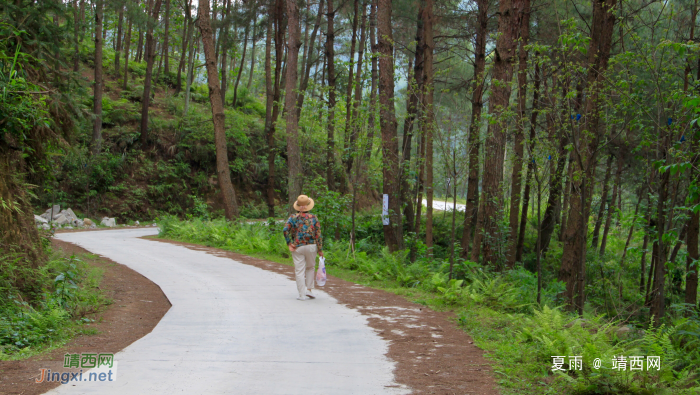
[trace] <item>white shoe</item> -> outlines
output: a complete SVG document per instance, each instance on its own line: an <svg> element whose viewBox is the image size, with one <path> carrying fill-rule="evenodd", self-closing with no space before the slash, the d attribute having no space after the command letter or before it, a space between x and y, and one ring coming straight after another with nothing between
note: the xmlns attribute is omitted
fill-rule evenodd
<svg viewBox="0 0 700 395"><path fill-rule="evenodd" d="M306 295L308 298L315 299L316 297L312 292L311 290L307 290Z"/></svg>
<svg viewBox="0 0 700 395"><path fill-rule="evenodd" d="M296 298L298 299L296 300L299 300L304 301L309 299L305 296L300 296Z"/></svg>

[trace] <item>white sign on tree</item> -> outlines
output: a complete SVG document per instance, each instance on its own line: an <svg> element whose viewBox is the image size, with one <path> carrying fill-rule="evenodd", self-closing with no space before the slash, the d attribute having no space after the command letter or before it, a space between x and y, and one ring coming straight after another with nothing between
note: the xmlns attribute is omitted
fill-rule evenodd
<svg viewBox="0 0 700 395"><path fill-rule="evenodd" d="M383 225L390 225L389 210L389 195L384 193L383 197L382 218Z"/></svg>

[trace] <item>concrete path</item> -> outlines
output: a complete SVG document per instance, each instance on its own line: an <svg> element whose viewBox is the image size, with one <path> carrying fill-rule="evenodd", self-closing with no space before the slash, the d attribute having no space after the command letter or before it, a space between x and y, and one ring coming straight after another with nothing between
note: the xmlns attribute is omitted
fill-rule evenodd
<svg viewBox="0 0 700 395"><path fill-rule="evenodd" d="M447 202L434 200L433 203L433 208L437 210L446 211L452 211L454 206L453 202ZM464 212L466 208L466 205L458 203L456 205L457 211L459 211ZM423 206L427 207L427 200L423 199Z"/></svg>
<svg viewBox="0 0 700 395"><path fill-rule="evenodd" d="M54 390L50 394L297 394L391 394L408 392L394 387L393 375L394 363L385 357L388 346L367 324L366 318L356 311L345 307L322 291L316 300L298 301L295 284L284 276L227 259L175 245L137 238L157 234L157 228L57 234L58 238L128 266L158 284L172 303L172 307L152 332L115 355L118 365L117 380L112 382L70 382Z"/></svg>

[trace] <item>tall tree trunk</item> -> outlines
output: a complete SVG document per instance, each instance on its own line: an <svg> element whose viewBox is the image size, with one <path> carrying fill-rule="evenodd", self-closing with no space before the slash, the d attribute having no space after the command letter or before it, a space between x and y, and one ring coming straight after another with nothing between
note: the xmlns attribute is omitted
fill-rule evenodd
<svg viewBox="0 0 700 395"><path fill-rule="evenodd" d="M231 181L225 132L225 116L220 94L220 90L218 78L218 71L216 67L216 59L214 55L213 33L210 19L209 4L209 0L199 0L198 15L198 25L202 38L204 50L208 81L209 95L211 106L214 126L215 138L217 170L217 179L222 191L226 218L233 221L238 215L238 209L235 190Z"/></svg>
<svg viewBox="0 0 700 395"><path fill-rule="evenodd" d="M433 257L433 197L434 193L433 178L433 154L434 110L433 106L434 102L434 75L433 52L435 47L433 30L434 22L434 0L424 0L425 4L423 20L424 26L424 79L424 90L423 95L425 107L425 123L422 128L425 138L425 155L426 177L425 185L427 205L426 214L426 238L427 256Z"/></svg>
<svg viewBox="0 0 700 395"><path fill-rule="evenodd" d="M367 174L366 169L370 159L373 148L374 137L376 128L377 100L378 76L378 51L376 38L377 14L376 16L377 4L377 0L371 0L369 22L369 34L371 57L371 79L369 99L368 117L367 144L361 158L361 162L363 167L361 172L361 184L364 185L367 180Z"/></svg>
<svg viewBox="0 0 700 395"><path fill-rule="evenodd" d="M657 247L655 256L657 264L655 268L651 294L651 305L650 314L654 319L655 325L658 325L665 314L665 281L667 254L668 247L664 240L664 236L668 219L667 211L668 189L670 174L671 173L667 171L660 175L659 196L657 208L657 217L656 221L657 239L655 243ZM668 140L667 137L662 145L662 159L666 158L665 152L668 146Z"/></svg>
<svg viewBox="0 0 700 395"><path fill-rule="evenodd" d="M350 128L351 132L350 137L349 155L347 168L349 175L352 171L354 158L357 154L356 149L357 139L359 138L360 126L358 123L359 113L359 108L362 101L362 92L363 86L362 75L363 59L367 33L366 29L367 9L363 1L360 25L360 40L357 46L358 60L356 65L355 78L355 82L354 86L355 90Z"/></svg>
<svg viewBox="0 0 700 395"><path fill-rule="evenodd" d="M193 24L191 20L191 0L187 0L185 7L185 20L183 23L183 32L181 52L180 60L178 66L175 91L175 95L179 94L182 88L182 72L185 68L185 64L188 45L193 47Z"/></svg>
<svg viewBox="0 0 700 395"><path fill-rule="evenodd" d="M350 178L351 158L353 154L351 147L351 125L353 121L352 116L352 91L354 80L354 59L357 41L358 15L358 10L359 0L353 0L354 9L352 25L351 44L350 48L348 72L348 82L346 86L346 119L344 131L344 148L343 163L345 167L346 179Z"/></svg>
<svg viewBox="0 0 700 395"><path fill-rule="evenodd" d="M647 212L645 217L644 238L643 236L642 253L640 263L641 274L640 277L640 285L639 292L641 293L645 292L645 285L646 263L646 259L648 246L649 236L649 231L652 226L651 208L652 206L650 196L647 199Z"/></svg>
<svg viewBox="0 0 700 395"><path fill-rule="evenodd" d="M114 63L114 71L116 79L120 79L120 56L122 49L122 37L124 8L124 4L118 4L118 25L117 30L116 45Z"/></svg>
<svg viewBox="0 0 700 395"><path fill-rule="evenodd" d="M193 32L191 40L192 42L190 46L188 58L188 69L186 78L185 101L184 107L183 116L187 116L189 108L189 104L191 92L191 85L193 81L194 73L194 66L195 54L198 53L199 45L199 41L196 36L196 33Z"/></svg>
<svg viewBox="0 0 700 395"><path fill-rule="evenodd" d="M401 204L400 199L399 171L397 131L397 126L394 109L394 72L393 37L391 20L392 0L379 0L377 12L379 67L379 93L380 115L380 126L382 137L383 193L389 197L389 225L384 225L385 242L391 252L397 251L400 247L401 232L400 213Z"/></svg>
<svg viewBox="0 0 700 395"><path fill-rule="evenodd" d="M688 224L687 237L686 241L687 247L686 280L685 303L697 307L698 277L698 271L700 268L700 255L698 245L698 235L700 228L699 214L697 210L691 211ZM696 169L700 157L698 154L700 146L698 142L697 138L693 138L693 151L697 153L692 157L694 166L691 167L691 174L690 179L700 184L700 178ZM695 205L700 204L700 200L697 198L691 203Z"/></svg>
<svg viewBox="0 0 700 395"><path fill-rule="evenodd" d="M566 179L564 183L564 193L562 207L562 217L560 229L559 240L562 241L564 240L564 233L567 227L568 214L567 216L569 207L573 174L574 165L573 160L573 155L569 154L567 170L567 175Z"/></svg>
<svg viewBox="0 0 700 395"><path fill-rule="evenodd" d="M267 193L266 193L268 209L268 217L274 217L274 208L275 204L274 195L274 180L275 166L274 162L276 156L274 144L274 129L272 126L272 112L275 105L274 98L276 86L273 86L271 64L271 53L273 29L274 4L271 0L268 9L267 30L265 48L265 76L266 98L265 134L268 144L268 174Z"/></svg>
<svg viewBox="0 0 700 395"><path fill-rule="evenodd" d="M298 137L298 121L297 112L295 108L297 96L297 71L299 50L301 45L300 38L300 29L299 12L296 0L286 0L288 23L288 36L286 69L285 103L287 109L286 120L287 142L287 159L289 172L288 187L288 196L289 210L292 211L292 205L301 192L303 180L303 175L302 171Z"/></svg>
<svg viewBox="0 0 700 395"><path fill-rule="evenodd" d="M536 143L536 132L537 118L539 113L540 97L540 87L541 77L539 64L537 62L535 65L534 86L531 116L530 122L529 143L529 156L525 186L523 197L523 205L521 215L516 251L516 262L522 261L524 242L524 238L527 226L527 215L530 199L530 191L531 189L530 182L534 172L534 151ZM538 226L538 232L542 228ZM538 56L539 52L534 55Z"/></svg>
<svg viewBox="0 0 700 395"><path fill-rule="evenodd" d="M514 149L513 166L511 178L510 210L509 217L510 230L509 245L509 250L507 258L508 266L512 268L516 262L517 252L517 241L519 228L521 195L521 177L525 139L525 123L527 119L527 113L526 109L527 99L527 70L528 52L526 48L529 41L530 5L530 0L523 0L522 9L520 15L515 16L519 22L520 32L519 53L519 64L517 76L518 84L518 121L516 127L514 139Z"/></svg>
<svg viewBox="0 0 700 395"><path fill-rule="evenodd" d="M140 63L143 59L144 34L144 26L139 26L138 31L139 29L139 37L138 41L137 50L135 61Z"/></svg>
<svg viewBox="0 0 700 395"><path fill-rule="evenodd" d="M296 109L298 118L300 118L306 91L307 90L310 76L310 70L313 62L312 58L314 51L316 38L321 22L324 4L324 0L319 1L318 15L316 19L306 53L305 59L303 59L303 65L302 70L303 72L299 88L299 93L297 99L297 105Z"/></svg>
<svg viewBox="0 0 700 395"><path fill-rule="evenodd" d="M95 7L95 48L94 91L93 111L94 115L92 142L92 151L93 155L99 154L101 150L102 137L101 133L102 123L102 106L103 84L103 71L102 62L103 40L102 30L103 28L103 0L96 0Z"/></svg>
<svg viewBox="0 0 700 395"><path fill-rule="evenodd" d="M555 210L559 204L561 196L563 171L566 163L566 158L568 141L564 136L560 136L560 145L558 151L557 166L550 179L549 196L546 209L540 225L540 234L541 240L537 245L539 249L538 253L542 254L547 251L551 240L551 237L554 232L556 216ZM552 132L552 139L554 137Z"/></svg>
<svg viewBox="0 0 700 395"><path fill-rule="evenodd" d="M573 141L574 145L573 161L579 174L572 182L571 201L564 238L564 247L559 279L566 283L565 296L570 307L576 309L580 316L583 312L585 277L585 254L590 200L600 135L600 90L608 64L612 42L612 36L615 19L616 0L594 0L593 19L591 25L591 38L588 51L588 70L586 84L588 91L586 96L584 125L581 129L591 132Z"/></svg>
<svg viewBox="0 0 700 395"><path fill-rule="evenodd" d="M499 229L499 207L502 207L502 187L507 125L501 120L489 125L486 141L486 150L484 170L482 199L483 215L483 235L480 241L483 243L483 263L498 265L502 263L501 253L504 236ZM516 54L516 42L519 32L518 18L523 9L524 0L502 0L499 4L499 35L497 40L492 81L492 94L490 98L489 110L495 119L501 118L501 114L508 108L511 91L511 83L513 72L513 64ZM482 230L480 226L476 234Z"/></svg>
<svg viewBox="0 0 700 395"><path fill-rule="evenodd" d="M607 237L610 230L611 222L614 211L615 203L617 201L618 193L621 194L622 173L624 165L624 156L620 153L618 153L617 162L617 168L611 203L606 213L605 227L602 235L600 248L599 255L602 257L605 253L607 241Z"/></svg>
<svg viewBox="0 0 700 395"><path fill-rule="evenodd" d="M80 13L79 17L80 23L80 27L81 33L79 41L80 42L82 43L85 35L85 31L87 27L87 25L85 15L85 0L80 0L79 5Z"/></svg>
<svg viewBox="0 0 700 395"><path fill-rule="evenodd" d="M125 42L126 47L124 53L124 72L123 85L123 89L126 90L128 86L128 67L130 52L131 37L132 29L132 18L129 18L127 32Z"/></svg>
<svg viewBox="0 0 700 395"><path fill-rule="evenodd" d="M697 308L698 304L697 298L698 288L698 270L700 270L700 255L698 243L698 235L700 231L700 219L698 210L692 210L688 224L687 239L686 238L687 250L685 302ZM692 139L692 151L696 153L692 158L692 165L690 173L690 181L696 183L696 185L700 184L700 172L697 171L697 167L700 163L700 143L696 132ZM693 22L697 16L698 9L696 0L693 10ZM700 204L700 199L696 194L696 199L691 199L691 204L697 205ZM697 76L700 80L700 59L698 62ZM691 41L694 37L694 22L692 26ZM687 71L686 80L689 73Z"/></svg>
<svg viewBox="0 0 700 395"><path fill-rule="evenodd" d="M257 0L255 2L252 21L253 25L252 43L251 54L251 62L248 81L246 86L248 91L251 90L254 72L255 62L256 61L255 57L257 38L257 24L258 8L258 4Z"/></svg>
<svg viewBox="0 0 700 395"><path fill-rule="evenodd" d="M247 45L249 30L249 25L246 25L244 33L243 48L242 54L234 87L233 102L233 106L235 106L237 101L237 94L238 88L240 81L246 56ZM299 118L297 115L297 121Z"/></svg>
<svg viewBox="0 0 700 395"><path fill-rule="evenodd" d="M228 89L227 81L227 77L229 73L227 69L228 49L229 26L228 24L230 12L231 0L225 0L225 13L222 17L223 21L220 33L219 41L222 42L223 49L223 53L220 57L221 65L221 94L222 102L225 108L226 102L226 93ZM233 105L235 108L235 97L234 99ZM245 50L245 41L244 43L244 52Z"/></svg>
<svg viewBox="0 0 700 395"><path fill-rule="evenodd" d="M626 264L625 259L629 245L631 241L636 223L637 221L637 217L640 205L643 198L642 191L644 190L644 186L642 186L637 194L638 198L637 205L636 203L634 214L632 218L632 223L630 227L624 248L622 251L622 256L620 260L620 267L625 268ZM640 288L640 292L644 288Z"/></svg>
<svg viewBox="0 0 700 395"><path fill-rule="evenodd" d="M334 25L334 19L336 10L333 7L333 0L328 0L328 10L327 17L328 21L327 30L327 39L325 49L327 62L328 80L328 109L327 134L326 177L329 190L336 190L334 173L335 163L335 138L334 134L335 128L336 83L334 51L334 40L335 36Z"/></svg>
<svg viewBox="0 0 700 395"><path fill-rule="evenodd" d="M601 200L592 236L591 247L594 251L598 249L599 236L605 209L606 207L609 189L609 182L611 177L612 171L613 155L608 155L606 166L606 170L605 177L603 183L601 195ZM613 200L609 206L615 207L615 201Z"/></svg>
<svg viewBox="0 0 700 395"><path fill-rule="evenodd" d="M686 277L685 304L686 303L697 308L698 276L700 257L698 245L698 235L700 228L700 224L698 212L696 211L691 214L688 225L687 237L686 242L687 246ZM690 172L698 174L694 166ZM698 152L698 146L696 142L695 147L695 152ZM696 198L693 204L699 204ZM697 174L695 178L697 181Z"/></svg>
<svg viewBox="0 0 700 395"><path fill-rule="evenodd" d="M483 98L486 57L486 39L488 31L488 0L477 0L477 17L475 51L475 65L473 82L474 88L471 101L472 110L467 145L469 152L468 177L464 224L464 228L461 242L462 248L461 257L466 259L468 250L476 224L479 201L479 171L480 131L481 115L483 108ZM474 261L478 260L479 247L474 243L471 259Z"/></svg>
<svg viewBox="0 0 700 395"><path fill-rule="evenodd" d="M164 31L163 51L164 63L164 68L166 76L170 72L169 61L170 56L169 35L170 35L169 31L170 9L170 0L165 0L165 7L164 24L165 22Z"/></svg>
<svg viewBox="0 0 700 395"><path fill-rule="evenodd" d="M424 74L424 28L422 19L424 10L424 2L420 2L416 26L416 43L413 70L409 70L409 79L407 88L409 95L407 106L407 113L404 122L403 134L402 187L402 200L406 205L404 211L409 232L414 232L414 203L418 209L418 206L422 206L422 202L415 202L411 197L411 189L409 183L409 179L411 155L411 141L415 133L412 131L419 128L414 126L416 118L420 118L420 110L419 105L421 94L423 90ZM412 243L411 255L415 254L414 248ZM419 159L416 166L423 166ZM409 68L411 64L409 61Z"/></svg>
<svg viewBox="0 0 700 395"><path fill-rule="evenodd" d="M142 146L146 147L149 143L148 124L148 110L150 105L153 65L155 58L155 50L156 45L153 33L153 29L158 20L158 16L162 0L153 0L149 0L149 5L150 15L149 15L146 39L146 71L144 81L144 90L142 100L142 104L140 130L140 138ZM150 7L151 3L154 6ZM202 1L200 0L200 5Z"/></svg>
<svg viewBox="0 0 700 395"><path fill-rule="evenodd" d="M79 71L80 50L79 52L79 32L80 28L79 9L78 0L73 0L73 10L74 22L73 20L74 28L74 45L73 68L74 73Z"/></svg>

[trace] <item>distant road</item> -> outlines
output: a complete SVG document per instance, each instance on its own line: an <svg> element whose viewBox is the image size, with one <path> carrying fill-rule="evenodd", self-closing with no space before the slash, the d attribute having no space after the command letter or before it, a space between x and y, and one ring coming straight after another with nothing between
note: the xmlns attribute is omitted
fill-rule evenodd
<svg viewBox="0 0 700 395"><path fill-rule="evenodd" d="M454 206L452 202L447 202L434 200L433 203L433 208L438 210L445 211L452 211ZM466 205L458 203L457 202L456 208L457 206L457 211L462 211L463 213L466 209ZM423 206L427 206L427 200L423 199Z"/></svg>

